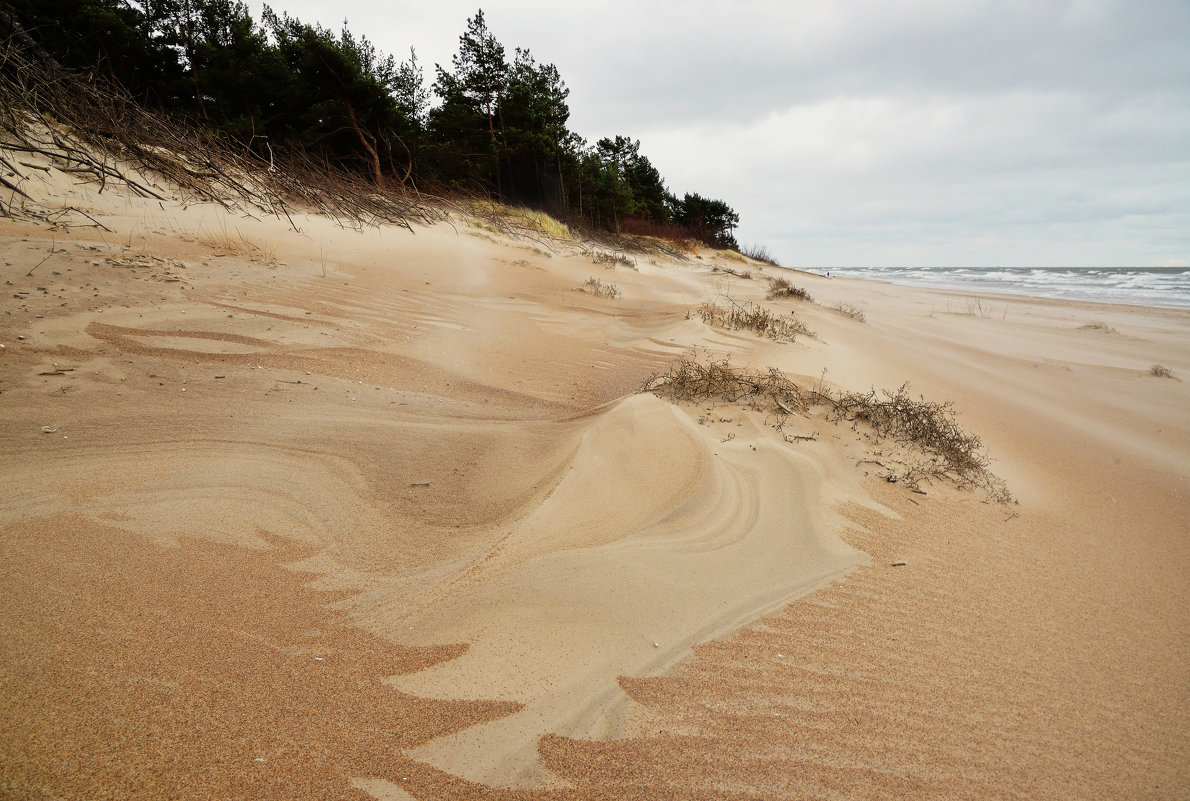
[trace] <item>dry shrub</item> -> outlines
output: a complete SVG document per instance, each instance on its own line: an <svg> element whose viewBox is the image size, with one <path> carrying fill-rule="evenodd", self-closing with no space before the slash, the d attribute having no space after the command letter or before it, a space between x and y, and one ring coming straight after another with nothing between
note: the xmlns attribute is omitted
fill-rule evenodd
<svg viewBox="0 0 1190 801"><path fill-rule="evenodd" d="M714 266L711 271L714 273L725 273L746 280L752 280L754 275L749 271L739 271L733 268L727 267Z"/></svg>
<svg viewBox="0 0 1190 801"><path fill-rule="evenodd" d="M697 231L693 228L676 224L659 222L632 217L626 217L620 219L620 229L622 233L629 236L666 240L684 250L688 250L692 243L698 242L700 238Z"/></svg>
<svg viewBox="0 0 1190 801"><path fill-rule="evenodd" d="M1173 372L1167 367L1160 364L1154 364L1150 369L1150 374L1155 377L1166 378L1175 378Z"/></svg>
<svg viewBox="0 0 1190 801"><path fill-rule="evenodd" d="M574 242L582 242L584 251L596 248L633 254L667 258L679 261L687 261L697 243L687 239L673 239L636 233L629 230L629 226L623 226L620 232L608 231L594 226L580 217L566 219Z"/></svg>
<svg viewBox="0 0 1190 801"><path fill-rule="evenodd" d="M771 300L776 299L790 298L813 303L813 299L806 289L795 286L787 279L783 277L770 278L770 288L766 297Z"/></svg>
<svg viewBox="0 0 1190 801"><path fill-rule="evenodd" d="M947 306L947 312L962 315L987 319L992 317L995 312L994 306L990 303L985 301L980 297L966 297L964 306L957 310L952 309L949 300ZM1002 319L1006 318L1007 306L1001 310Z"/></svg>
<svg viewBox="0 0 1190 801"><path fill-rule="evenodd" d="M638 272L638 268L635 259L622 252L613 252L597 250L593 250L588 253L594 263L603 265L609 269L615 269L617 264Z"/></svg>
<svg viewBox="0 0 1190 801"><path fill-rule="evenodd" d="M761 372L732 367L727 360L703 363L683 358L671 365L667 373L652 376L641 389L674 402L716 401L747 404L772 416L779 431L790 415L821 412L832 422L850 422L858 433L868 432L877 442L891 439L915 449L918 458L900 460L895 466L874 462L886 468L885 479L903 483L918 491L921 483L942 478L963 489L982 489L989 500L1001 503L1014 502L1004 482L989 470L990 461L979 437L963 430L956 420L953 404L934 402L910 395L907 383L894 391L855 393L831 389L822 383L804 388L773 367Z"/></svg>
<svg viewBox="0 0 1190 801"><path fill-rule="evenodd" d="M1080 326L1079 330L1097 331L1107 334L1114 334L1118 333L1116 329L1105 323L1100 321L1094 321L1087 324Z"/></svg>
<svg viewBox="0 0 1190 801"><path fill-rule="evenodd" d="M698 309L697 313L704 323L732 330L749 330L774 340L792 342L800 335L813 336L812 332L791 312L786 316L777 315L765 307L752 303L742 306L732 301L730 306L726 307L713 304L707 304Z"/></svg>
<svg viewBox="0 0 1190 801"><path fill-rule="evenodd" d="M817 389L804 390L775 368L762 372L751 372L732 366L727 359L705 363L683 358L671 364L667 373L653 375L641 388L673 402L695 402L709 399L735 403L760 399L766 400L787 413L807 410L816 403Z"/></svg>
<svg viewBox="0 0 1190 801"><path fill-rule="evenodd" d="M866 316L862 309L853 305L844 303L840 303L830 307L834 311L860 322L866 322Z"/></svg>
<svg viewBox="0 0 1190 801"><path fill-rule="evenodd" d="M763 245L756 244L741 246L739 252L750 259L774 266L781 266L776 260L769 250Z"/></svg>
<svg viewBox="0 0 1190 801"><path fill-rule="evenodd" d="M580 292L597 296L615 299L622 297L622 293L615 284L604 282L592 277L586 281L574 290Z"/></svg>

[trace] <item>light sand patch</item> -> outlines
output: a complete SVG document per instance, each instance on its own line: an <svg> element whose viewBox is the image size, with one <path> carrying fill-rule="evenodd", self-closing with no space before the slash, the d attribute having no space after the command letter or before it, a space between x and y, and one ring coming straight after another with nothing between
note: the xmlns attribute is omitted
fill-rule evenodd
<svg viewBox="0 0 1190 801"><path fill-rule="evenodd" d="M0 657L0 795L160 799L203 790L213 797L362 798L361 789L421 799L848 797L1187 797L1187 488L1190 484L1190 383L1152 378L1153 363L1190 376L1190 313L996 297L994 316L947 313L963 296L799 274L816 303L796 307L819 339L782 344L714 330L685 314L707 300L760 301L769 283L711 271L736 260L644 258L613 276L626 297L612 303L570 291L593 273L587 255L530 255L518 245L461 235L453 228L347 230L316 216L250 220L217 208L95 192L54 171L28 185L60 205L85 209L108 229L53 230L24 221L5 229L12 299L0 319L0 509L5 657ZM925 497L864 481L866 450L848 432L798 417L786 429L817 440L783 443L760 415L733 406L673 407L635 392L675 357L694 355L816 380L857 392L903 385L933 401L954 400L961 425L980 435L1021 506L1018 514L933 487ZM243 254L212 259L199 237L221 227L277 249L271 267ZM185 264L185 282L145 280L153 264L116 268L102 260L132 252ZM331 644L357 668L315 674L316 633L334 631ZM261 779L253 754L262 731L281 752ZM901 519L858 508L870 492L898 511ZM864 308L867 326L830 311L839 302ZM495 791L459 776L543 786ZM829 583L864 557L838 541L842 532L874 562ZM309 547L272 554L276 534ZM426 694L416 701L380 681L397 672L396 686ZM838 504L866 529L848 535ZM1124 335L1081 329L1098 321ZM776 617L731 634L769 610ZM337 591L310 597L305 584Z"/></svg>
<svg viewBox="0 0 1190 801"><path fill-rule="evenodd" d="M181 353L243 354L259 352L258 345L241 343L223 338L197 337L190 335L172 336L161 334L152 337L153 346L177 351ZM132 338L139 338L143 335L133 334Z"/></svg>
<svg viewBox="0 0 1190 801"><path fill-rule="evenodd" d="M388 630L418 644L471 642L468 653L446 666L399 678L400 689L422 696L491 698L521 702L526 708L515 715L425 746L416 755L448 771L475 781L505 783L537 779L535 741L546 732L607 736L616 733L622 697L616 676L649 674L683 658L693 642L717 636L827 582L864 557L838 540L822 506L824 472L814 458L766 439L721 443L665 402L639 395L608 410L588 427L567 470L547 497L491 547L447 577L420 588Z"/></svg>

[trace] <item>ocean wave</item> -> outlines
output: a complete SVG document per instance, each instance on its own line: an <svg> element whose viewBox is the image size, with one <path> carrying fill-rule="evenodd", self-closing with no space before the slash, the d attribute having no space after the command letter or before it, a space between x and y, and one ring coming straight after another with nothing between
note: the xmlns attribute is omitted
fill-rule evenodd
<svg viewBox="0 0 1190 801"><path fill-rule="evenodd" d="M1190 268L1182 267L1005 267L958 267L901 267L868 267L830 268L830 275L880 280L896 283L954 290L1006 294L1020 294L1049 298L1182 308L1190 308ZM825 268L815 272L828 272Z"/></svg>

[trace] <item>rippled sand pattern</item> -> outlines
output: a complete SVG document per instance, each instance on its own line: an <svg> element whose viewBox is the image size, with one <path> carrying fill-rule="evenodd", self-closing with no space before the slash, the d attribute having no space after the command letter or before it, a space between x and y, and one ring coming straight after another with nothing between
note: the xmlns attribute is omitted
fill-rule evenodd
<svg viewBox="0 0 1190 801"><path fill-rule="evenodd" d="M765 299L768 271L736 278L741 256L710 251L637 260L638 270L606 271L571 242L551 255L516 240L466 236L466 221L409 231L340 229L327 219L251 220L214 209L98 193L46 167L22 186L62 207L73 203L117 234L5 220L6 305L0 319L0 800L169 799L420 799L1190 799L1190 383L1190 312L997 298L997 315L949 313L953 295L788 272L820 302ZM905 450L819 413L776 420L769 411L707 399L679 406L637 391L676 358L722 359L856 392L912 384L911 395L955 402L961 424L983 437L1020 506L997 506L937 481L915 491L879 478ZM787 344L706 325L691 311L710 299L766 303L817 332ZM213 251L193 234L226 224L251 241L277 243L270 264ZM594 274L619 286L616 300L573 291ZM838 302L864 309L867 323L831 311Z"/></svg>

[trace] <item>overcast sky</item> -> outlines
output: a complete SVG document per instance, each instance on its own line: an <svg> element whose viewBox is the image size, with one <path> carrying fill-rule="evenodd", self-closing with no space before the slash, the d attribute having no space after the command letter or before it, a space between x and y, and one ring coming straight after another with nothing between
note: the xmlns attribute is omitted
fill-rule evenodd
<svg viewBox="0 0 1190 801"><path fill-rule="evenodd" d="M620 133L634 137L677 195L692 191L726 200L740 215L739 241L766 244L786 266L911 265L1190 265L1190 0L967 2L960 0L724 0L564 2L535 0L400 2L389 0L275 0L272 7L337 30L343 22L401 60L415 47L431 81L435 61L448 67L467 19L482 6L489 28L511 56L517 45L558 67L570 90L571 128L590 141Z"/></svg>

